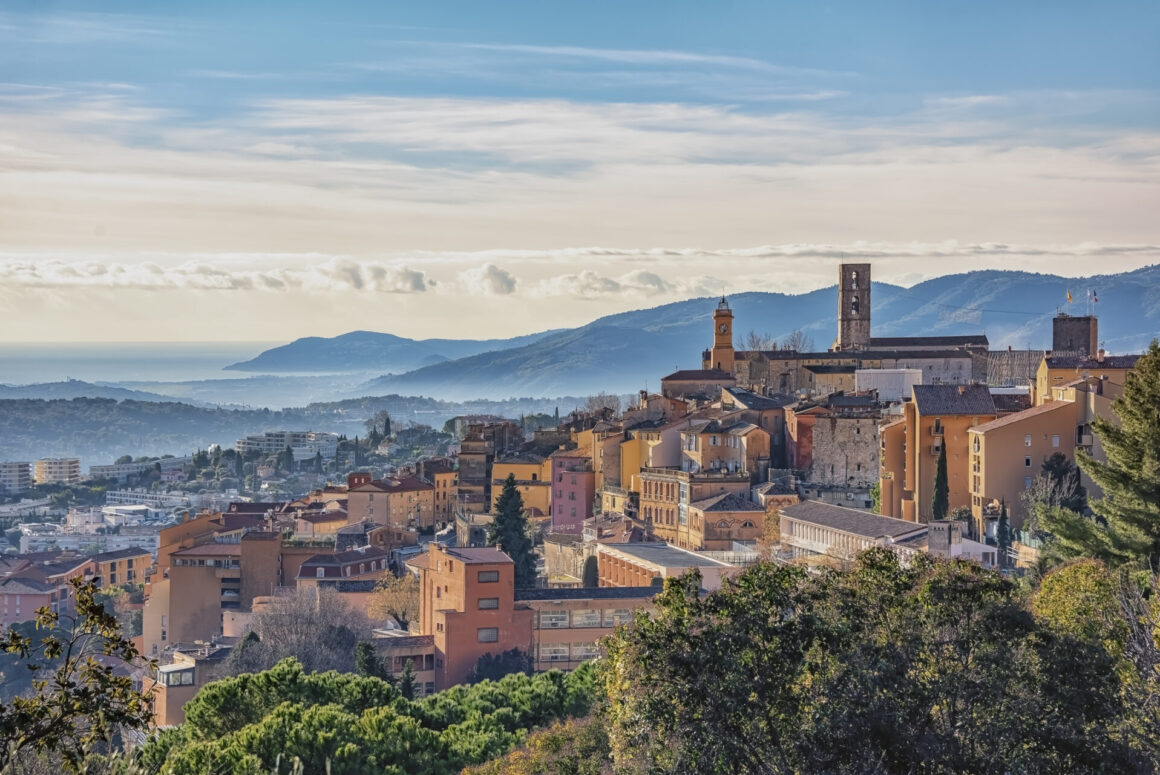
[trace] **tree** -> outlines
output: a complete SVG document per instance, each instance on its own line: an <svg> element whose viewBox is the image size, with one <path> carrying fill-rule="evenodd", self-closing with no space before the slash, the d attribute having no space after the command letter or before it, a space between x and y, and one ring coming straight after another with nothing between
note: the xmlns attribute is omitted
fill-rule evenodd
<svg viewBox="0 0 1160 775"><path fill-rule="evenodd" d="M599 578L598 561L596 556L593 555L586 558L583 569L583 586L586 588L595 588L599 586Z"/></svg>
<svg viewBox="0 0 1160 775"><path fill-rule="evenodd" d="M481 656L467 678L467 683L474 684L486 680L497 681L510 674L517 673L532 675L533 671L533 662L529 654L517 648L513 648L498 654L485 654Z"/></svg>
<svg viewBox="0 0 1160 775"><path fill-rule="evenodd" d="M591 414L598 414L609 410L614 416L620 413L621 401L618 395L601 392L596 394L588 396L585 401L584 410Z"/></svg>
<svg viewBox="0 0 1160 775"><path fill-rule="evenodd" d="M316 454L314 464L314 472L318 474L323 473L323 462L320 449Z"/></svg>
<svg viewBox="0 0 1160 775"><path fill-rule="evenodd" d="M800 352L812 352L814 348L814 342L812 338L799 329L790 333L783 342L782 347L783 350Z"/></svg>
<svg viewBox="0 0 1160 775"><path fill-rule="evenodd" d="M515 565L515 585L516 589L534 587L537 579L532 541L528 534L528 529L522 496L517 489L514 474L509 474L504 483L500 497L496 501L495 516L488 530L488 543L497 546L512 558Z"/></svg>
<svg viewBox="0 0 1160 775"><path fill-rule="evenodd" d="M1010 558L1012 546L1012 539L1011 530L1007 507L1002 501L999 520L996 533L999 567L1003 569L1010 567Z"/></svg>
<svg viewBox="0 0 1160 775"><path fill-rule="evenodd" d="M750 330L746 335L744 340L742 349L748 351L770 351L777 350L778 346L776 339L771 336L768 332L759 333L754 330Z"/></svg>
<svg viewBox="0 0 1160 775"><path fill-rule="evenodd" d="M1033 773L1135 771L1133 754L1118 733L1125 715L1114 661L1102 647L1054 631L1029 613L1014 583L969 561L913 557L905 568L893 551L876 547L859 555L851 572L809 572L800 568L760 563L703 597L699 573L667 581L652 616L638 615L633 626L610 635L600 671L606 693L607 730L616 771L704 773L944 773L999 771Z"/></svg>
<svg viewBox="0 0 1160 775"><path fill-rule="evenodd" d="M253 616L252 631L259 640L249 644L244 654L245 664L238 664L235 669L253 670L269 668L285 657L294 657L309 671L337 670L347 672L355 671L355 650L358 642L370 638L370 623L346 604L330 589L301 589L290 595L274 597L268 606Z"/></svg>
<svg viewBox="0 0 1160 775"><path fill-rule="evenodd" d="M0 770L6 771L12 757L26 750L60 755L67 768L79 771L84 758L97 744L110 741L119 729L144 730L153 717L150 697L134 690L131 676L118 674L112 665L133 663L139 656L134 644L124 636L116 618L96 599L96 584L75 578L71 583L77 614L66 618L45 608L37 610L36 629L48 632L34 645L34 637L9 628L2 641L4 651L24 661L34 675L35 695L18 697L0 707ZM70 624L67 629L57 630L63 618Z"/></svg>
<svg viewBox="0 0 1160 775"><path fill-rule="evenodd" d="M1086 507L1086 493L1081 483L1079 470L1075 463L1065 455L1057 452L1045 460L1041 467L1041 475L1051 487L1051 503L1076 512L1083 512Z"/></svg>
<svg viewBox="0 0 1160 775"><path fill-rule="evenodd" d="M1126 377L1123 392L1111 405L1119 424L1097 417L1093 422L1093 430L1100 439L1106 460L1101 462L1082 450L1077 454L1080 467L1102 490L1103 497L1090 503L1093 519L1061 507L1042 508L1039 515L1042 527L1052 533L1062 556L1090 556L1113 566L1136 564L1160 567L1160 343L1154 340Z"/></svg>
<svg viewBox="0 0 1160 775"><path fill-rule="evenodd" d="M608 737L601 720L594 715L581 719L571 719L565 722L557 722L546 728L531 733L522 747L503 757L464 771L464 775L609 775L612 771Z"/></svg>
<svg viewBox="0 0 1160 775"><path fill-rule="evenodd" d="M356 671L361 675L378 678L392 684L394 680L387 667L379 656L371 642L361 641L356 645L355 658Z"/></svg>
<svg viewBox="0 0 1160 775"><path fill-rule="evenodd" d="M367 606L367 613L375 619L394 618L402 629L408 630L410 623L419 616L419 581L412 573L407 573L400 578L388 577L379 582Z"/></svg>
<svg viewBox="0 0 1160 775"><path fill-rule="evenodd" d="M932 496L932 508L933 518L937 520L944 519L948 513L949 503L949 492L946 453L946 445L942 444L940 448L937 464Z"/></svg>
<svg viewBox="0 0 1160 775"><path fill-rule="evenodd" d="M407 659L398 681L398 686L401 694L404 699L411 700L415 699L416 687L416 680L413 668L413 660Z"/></svg>
<svg viewBox="0 0 1160 775"><path fill-rule="evenodd" d="M119 457L114 461L114 465L119 465L128 464L133 462L133 456L127 454Z"/></svg>
<svg viewBox="0 0 1160 775"><path fill-rule="evenodd" d="M877 514L881 514L881 482L876 480L870 489L870 493L872 501L872 513Z"/></svg>

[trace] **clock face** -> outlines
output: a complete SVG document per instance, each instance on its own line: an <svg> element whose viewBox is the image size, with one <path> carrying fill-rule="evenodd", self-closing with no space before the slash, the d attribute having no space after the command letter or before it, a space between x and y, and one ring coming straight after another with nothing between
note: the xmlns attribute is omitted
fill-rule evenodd
<svg viewBox="0 0 1160 775"><path fill-rule="evenodd" d="M728 328L727 324L723 323L719 325L719 333L723 334L727 333L728 329Z"/></svg>

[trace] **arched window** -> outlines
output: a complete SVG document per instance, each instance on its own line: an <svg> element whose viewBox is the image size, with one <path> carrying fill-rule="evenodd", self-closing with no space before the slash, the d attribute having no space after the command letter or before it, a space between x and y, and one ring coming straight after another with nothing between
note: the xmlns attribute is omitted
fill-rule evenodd
<svg viewBox="0 0 1160 775"><path fill-rule="evenodd" d="M851 310L852 314L858 315L859 309L858 299L855 296L855 298L851 300Z"/></svg>
<svg viewBox="0 0 1160 775"><path fill-rule="evenodd" d="M726 528L730 527L730 523L726 520L721 520L715 525L719 528Z"/></svg>
<svg viewBox="0 0 1160 775"><path fill-rule="evenodd" d="M742 527L745 528L755 528L755 524L751 521L747 520L743 522Z"/></svg>
<svg viewBox="0 0 1160 775"><path fill-rule="evenodd" d="M856 289L858 288L858 271L851 271L851 288Z"/></svg>

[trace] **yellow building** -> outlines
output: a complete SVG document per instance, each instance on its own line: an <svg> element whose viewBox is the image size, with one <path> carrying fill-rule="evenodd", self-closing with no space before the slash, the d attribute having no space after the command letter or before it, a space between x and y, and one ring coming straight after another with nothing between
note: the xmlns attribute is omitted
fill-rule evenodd
<svg viewBox="0 0 1160 775"><path fill-rule="evenodd" d="M1043 462L1058 452L1073 460L1077 423L1077 405L1069 401L1052 401L1020 412L1013 413L969 429L971 510L976 536L984 536L987 516L998 516L998 504L1006 504L1012 528L1020 528L1027 514L1020 496L1041 472Z"/></svg>
<svg viewBox="0 0 1160 775"><path fill-rule="evenodd" d="M550 458L526 457L493 462L491 492L493 497L492 508L493 512L502 492L504 483L509 475L514 475L517 488L523 499L526 512L533 517L541 517L549 515L551 498L551 471Z"/></svg>
<svg viewBox="0 0 1160 775"><path fill-rule="evenodd" d="M691 550L704 549L705 530L703 521L704 510L712 506L701 502L723 495L734 494L748 496L750 481L746 473L708 472L697 474L676 469L646 468L641 473L640 517L657 540L667 542ZM757 514L736 519L728 517L729 521L736 522L739 529L748 518L759 524L762 518ZM693 513L694 505L699 503L700 517ZM713 533L714 540L726 540L719 534ZM742 540L739 533L737 540Z"/></svg>
<svg viewBox="0 0 1160 775"><path fill-rule="evenodd" d="M98 554L89 558L97 565L96 574L101 578L103 586L121 586L144 583L147 569L152 565L151 551L137 547L125 549Z"/></svg>
<svg viewBox="0 0 1160 775"><path fill-rule="evenodd" d="M1096 355L1076 354L1056 355L1050 352L1043 358L1037 371L1034 389L1034 403L1039 404L1052 400L1052 388L1083 378L1093 378L1119 385L1124 385L1127 373L1133 369L1140 355L1110 356L1100 350Z"/></svg>
<svg viewBox="0 0 1160 775"><path fill-rule="evenodd" d="M982 385L914 385L912 401L904 402L902 428L896 423L881 428L880 482L882 515L925 523L932 519L932 492L940 449L946 444L946 451L950 509L970 505L969 452L968 429L997 418L997 411L989 389Z"/></svg>
<svg viewBox="0 0 1160 775"><path fill-rule="evenodd" d="M348 518L350 523L370 521L378 524L418 530L432 529L435 524L435 487L430 483L414 477L378 480L351 487L348 494Z"/></svg>

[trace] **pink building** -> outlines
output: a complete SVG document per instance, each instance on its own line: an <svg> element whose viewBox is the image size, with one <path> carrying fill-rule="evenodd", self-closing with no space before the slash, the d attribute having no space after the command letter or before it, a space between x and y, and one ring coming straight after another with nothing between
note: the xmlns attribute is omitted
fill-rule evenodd
<svg viewBox="0 0 1160 775"><path fill-rule="evenodd" d="M550 513L552 532L581 535L584 521L591 517L595 495L595 474L587 450L577 449L573 450L558 450L551 455L552 488Z"/></svg>

